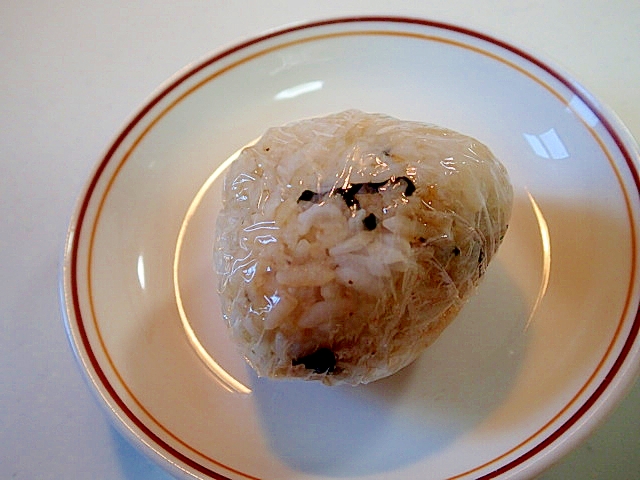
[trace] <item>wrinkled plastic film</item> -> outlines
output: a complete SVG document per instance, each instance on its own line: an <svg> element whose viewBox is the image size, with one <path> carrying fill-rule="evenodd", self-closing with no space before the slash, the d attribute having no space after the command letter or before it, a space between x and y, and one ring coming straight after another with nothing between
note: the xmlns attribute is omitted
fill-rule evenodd
<svg viewBox="0 0 640 480"><path fill-rule="evenodd" d="M245 149L230 167L225 180L223 207L218 220L215 247L216 268L219 275L223 315L236 344L260 376L317 379L329 383L366 383L391 374L413 361L446 327L473 292L506 233L513 193L505 168L484 145L474 139L443 128L352 110L268 130L256 144Z"/></svg>

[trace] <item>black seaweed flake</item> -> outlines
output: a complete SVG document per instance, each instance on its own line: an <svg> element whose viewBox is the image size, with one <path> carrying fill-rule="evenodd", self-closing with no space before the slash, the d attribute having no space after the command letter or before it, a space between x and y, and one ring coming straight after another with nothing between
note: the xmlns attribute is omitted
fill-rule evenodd
<svg viewBox="0 0 640 480"><path fill-rule="evenodd" d="M378 220L376 216L372 213L368 214L363 220L363 224L366 229L370 231L375 229L378 223Z"/></svg>
<svg viewBox="0 0 640 480"><path fill-rule="evenodd" d="M391 181L389 180L385 180L387 181L379 182L370 182L363 184L364 193L379 193L379 190Z"/></svg>
<svg viewBox="0 0 640 480"><path fill-rule="evenodd" d="M351 184L347 189L340 188L335 190L335 193L341 195L346 204L348 208L355 208L356 210L360 208L360 205L358 201L355 196L360 190L364 184Z"/></svg>
<svg viewBox="0 0 640 480"><path fill-rule="evenodd" d="M303 201L311 201L316 194L313 191L309 190L304 190L297 200L298 202Z"/></svg>
<svg viewBox="0 0 640 480"><path fill-rule="evenodd" d="M331 373L335 370L336 364L336 358L334 353L328 348L320 348L314 352L301 358L292 360L292 365L295 366L303 364L305 368L313 371L318 374Z"/></svg>
<svg viewBox="0 0 640 480"><path fill-rule="evenodd" d="M405 196L409 197L410 196L414 193L416 189L415 185L411 179L405 176L401 176L403 177L398 177L395 183L397 183L397 181L403 180L406 184L405 193L404 191Z"/></svg>
<svg viewBox="0 0 640 480"><path fill-rule="evenodd" d="M322 201L323 194L316 193L310 190L304 190L298 198L297 203L303 202L320 203L321 199Z"/></svg>
<svg viewBox="0 0 640 480"><path fill-rule="evenodd" d="M334 190L326 192L314 192L310 190L304 190L299 197L297 201L298 203L302 201L316 203L320 203L323 197L327 195L329 196L340 195L343 199L348 208L357 210L361 208L355 194L368 194L379 193L380 189L389 184L394 185L402 181L406 184L404 195L408 197L412 195L416 189L415 185L411 179L405 176L400 177L392 177L388 180L381 182L377 182L357 183L351 184L346 188L338 188Z"/></svg>

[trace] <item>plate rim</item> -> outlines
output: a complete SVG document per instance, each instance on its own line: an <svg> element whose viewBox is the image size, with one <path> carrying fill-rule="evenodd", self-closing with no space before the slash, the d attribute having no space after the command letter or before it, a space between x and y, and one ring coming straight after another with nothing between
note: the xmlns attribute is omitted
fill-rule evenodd
<svg viewBox="0 0 640 480"><path fill-rule="evenodd" d="M296 24L272 30L217 51L196 62L186 66L171 77L148 98L130 119L126 120L95 166L78 200L70 222L65 245L61 284L61 299L64 321L68 339L82 372L103 404L127 436L139 442L156 454L153 459L162 459L173 468L188 475L193 474L177 464L148 442L121 417L122 413L142 432L156 444L193 470L215 479L229 478L188 457L168 444L140 420L118 394L101 368L99 360L92 354L88 363L81 351L90 352L93 348L82 323L77 274L79 239L90 202L107 167L115 157L118 149L155 106L184 82L208 67L236 53L265 41L292 33L326 26L369 23L373 22L433 28L467 36L489 43L511 53L546 72L580 99L597 117L624 159L640 196L640 183L638 146L623 122L610 110L598 101L569 74L547 61L514 44L480 31L455 24L413 17L369 15L330 18ZM621 377L633 375L626 359L634 356L639 357L637 340L640 328L640 308L633 303L634 289L638 285L636 244L632 242L631 280L624 314L620 317L618 328L636 313L626 340L604 378L576 411L550 434L520 455L494 470L477 478L494 478L523 465L565 435L596 405L612 383L622 381ZM562 453L554 456L556 460L577 446L613 409L632 385L632 380L626 378L626 387L618 390L613 400L608 400L607 407L595 411L596 421L574 433L575 440L556 445ZM497 462L518 450L518 446L485 464L451 478L463 477ZM219 467L247 478L256 478L220 463ZM535 433L534 438L555 421L551 421ZM528 473L535 471L534 464L525 469ZM637 241L637 232L632 231L631 238ZM120 408L120 413L114 409L113 402ZM103 389L108 392L110 400L104 396ZM618 182L624 185L617 170ZM631 207L627 204L627 210L632 214ZM619 167L612 164L614 171ZM550 465L542 465L541 470Z"/></svg>

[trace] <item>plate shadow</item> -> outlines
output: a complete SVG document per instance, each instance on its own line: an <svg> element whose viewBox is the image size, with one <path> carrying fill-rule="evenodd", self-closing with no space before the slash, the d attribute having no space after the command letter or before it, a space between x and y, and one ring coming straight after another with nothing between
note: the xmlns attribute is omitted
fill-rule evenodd
<svg viewBox="0 0 640 480"><path fill-rule="evenodd" d="M508 394L517 374L523 349L514 345L521 341L528 314L524 298L504 268L496 261L491 266L477 296L472 299L441 337L415 362L392 376L367 385L329 387L319 383L291 380L272 380L253 376L253 394L264 436L275 455L292 468L305 473L336 477L362 476L396 470L440 452L491 413ZM500 302L506 296L512 301Z"/></svg>

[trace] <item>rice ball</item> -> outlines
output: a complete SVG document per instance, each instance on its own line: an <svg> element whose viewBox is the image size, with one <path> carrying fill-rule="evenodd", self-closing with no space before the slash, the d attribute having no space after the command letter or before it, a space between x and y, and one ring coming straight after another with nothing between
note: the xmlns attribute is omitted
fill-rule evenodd
<svg viewBox="0 0 640 480"><path fill-rule="evenodd" d="M215 255L223 317L238 348L260 377L316 379L330 385L367 383L391 375L412 362L451 322L474 291L506 233L514 194L505 168L485 145L474 139L443 127L352 110L319 118L308 119L268 130L255 144L244 149L226 173L222 207L216 228Z"/></svg>

